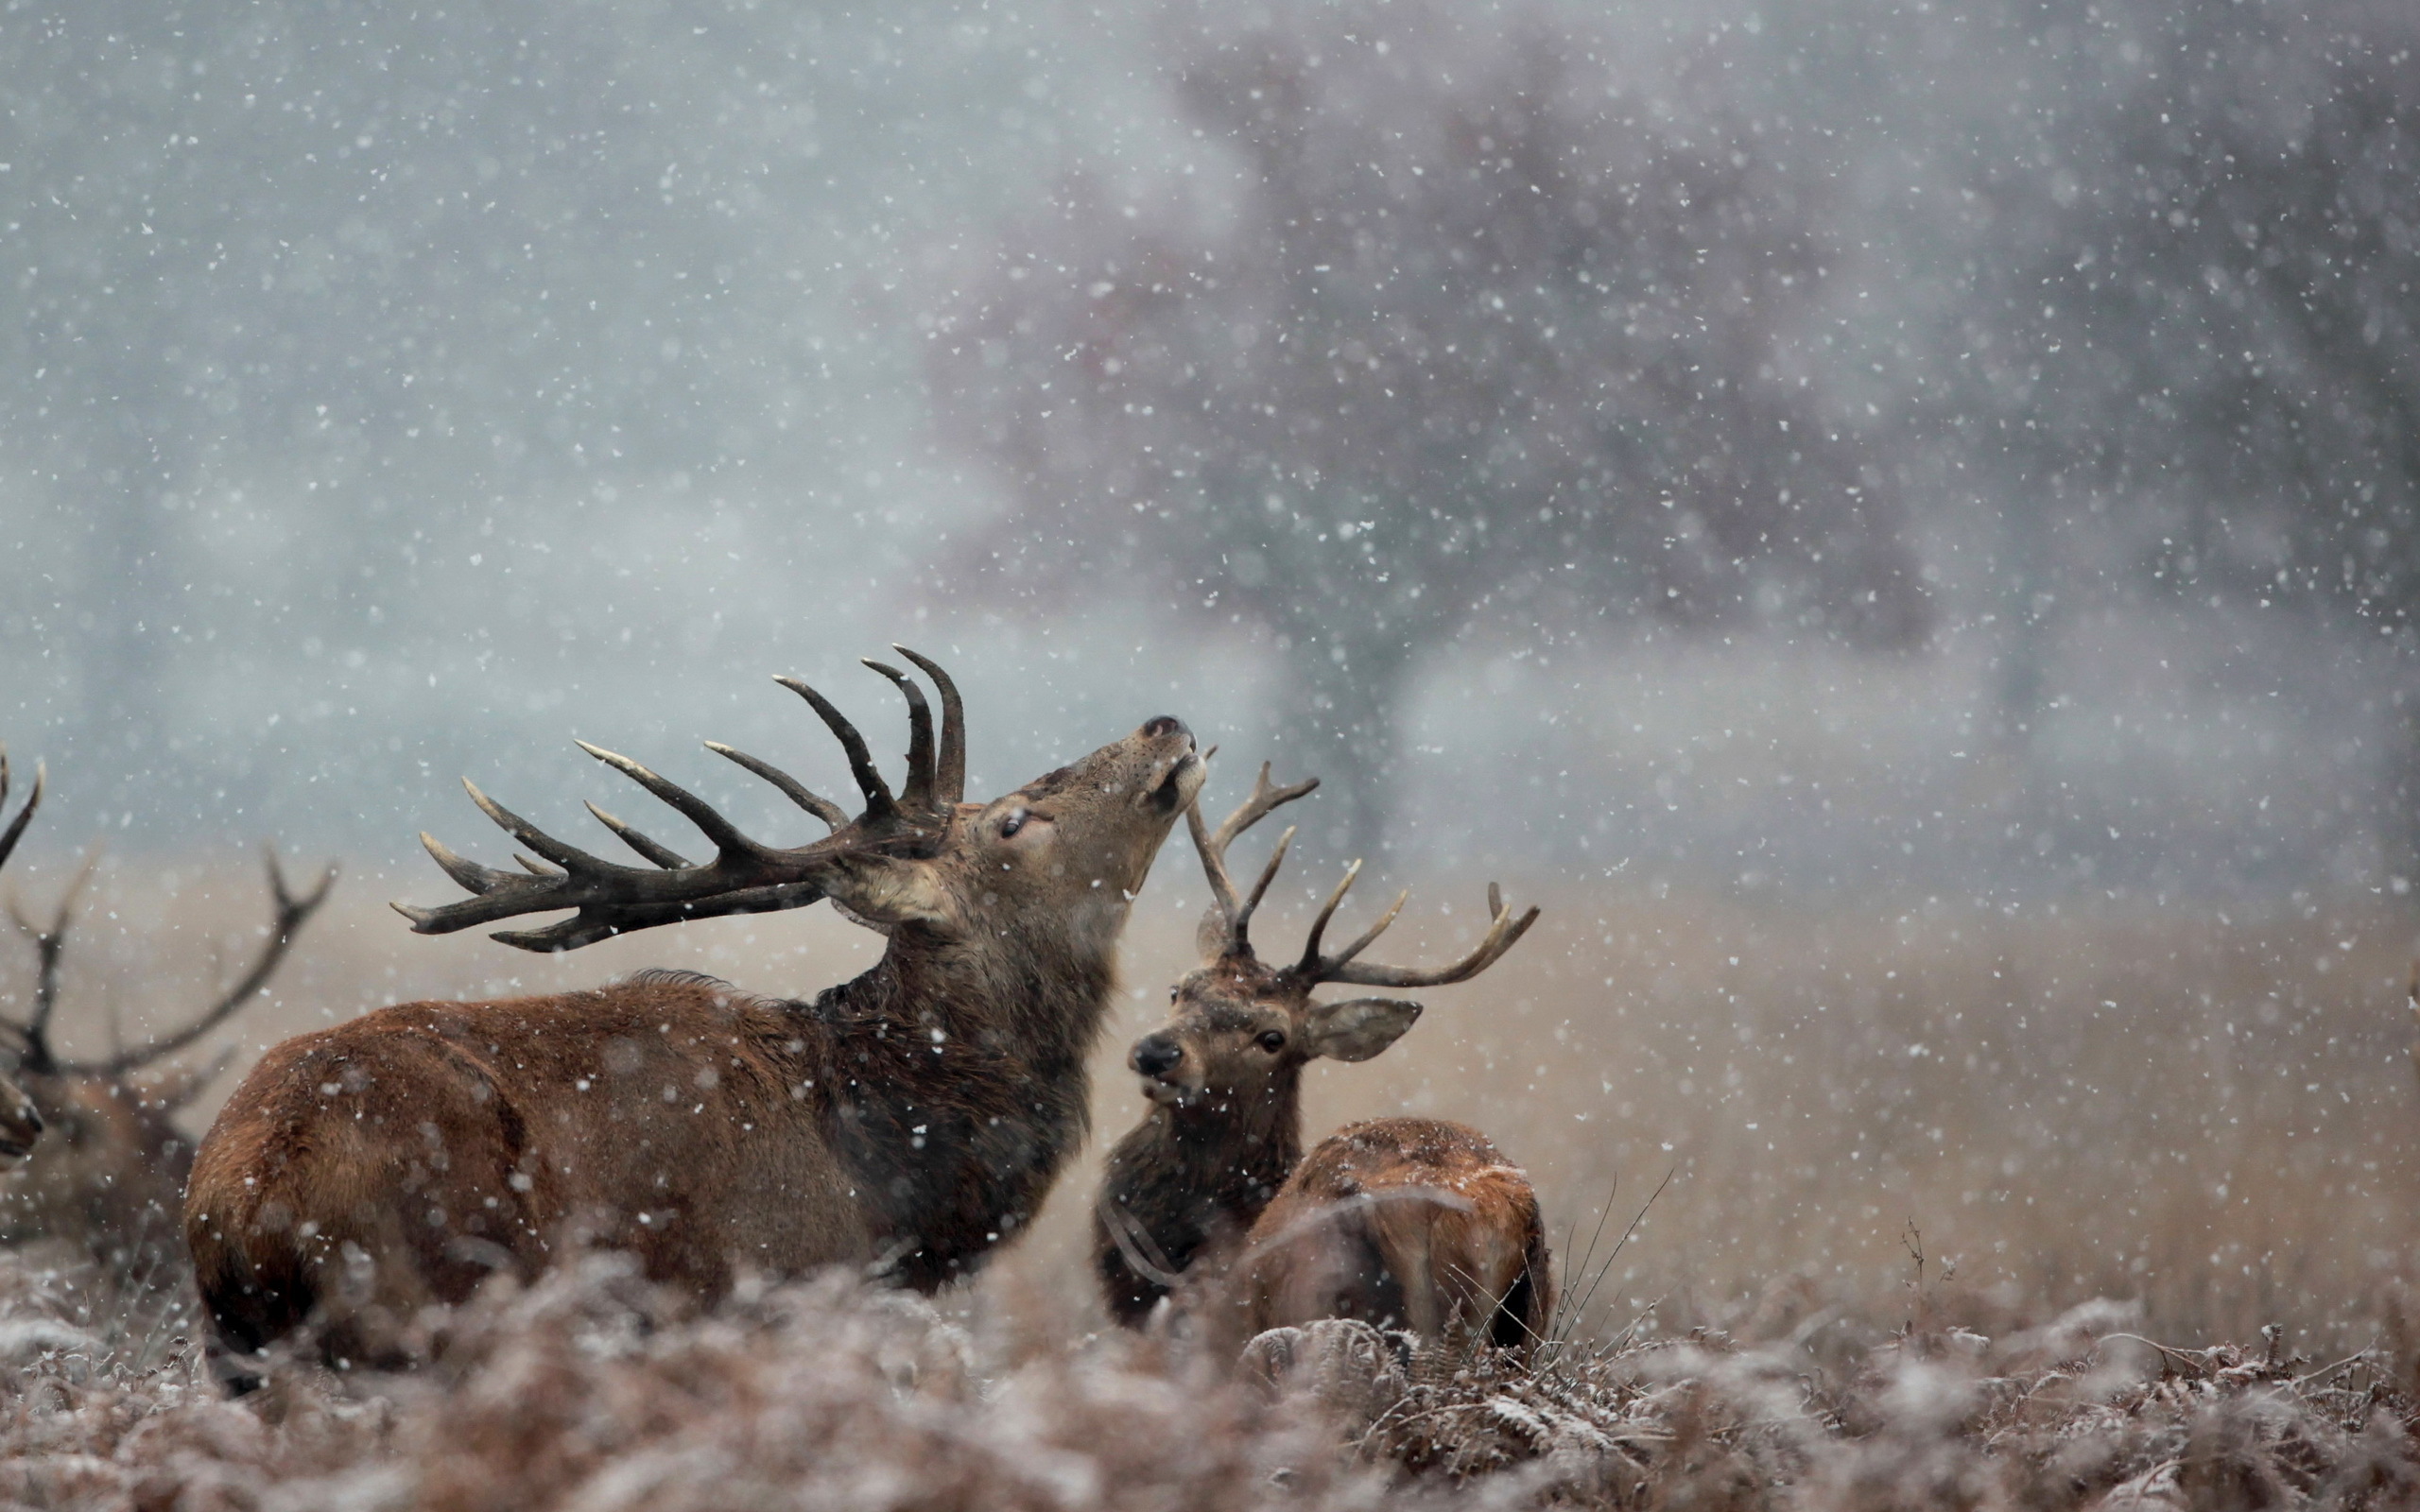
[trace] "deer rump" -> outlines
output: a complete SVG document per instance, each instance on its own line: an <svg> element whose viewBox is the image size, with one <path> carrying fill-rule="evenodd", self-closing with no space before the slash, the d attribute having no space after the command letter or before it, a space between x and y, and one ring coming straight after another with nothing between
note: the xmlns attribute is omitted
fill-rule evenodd
<svg viewBox="0 0 2420 1512"><path fill-rule="evenodd" d="M1334 1316L1404 1327L1430 1338L1463 1332L1504 1349L1523 1350L1547 1335L1553 1302L1551 1270L1535 1193L1525 1173L1509 1163L1487 1137L1462 1124L1397 1117L1347 1125L1309 1152L1250 1230L1234 1274L1235 1298L1247 1335Z"/></svg>

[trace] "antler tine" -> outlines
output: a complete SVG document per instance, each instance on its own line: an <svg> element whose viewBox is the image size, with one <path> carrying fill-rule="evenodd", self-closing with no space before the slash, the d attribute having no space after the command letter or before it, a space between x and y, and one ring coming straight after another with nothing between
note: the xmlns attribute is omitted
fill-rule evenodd
<svg viewBox="0 0 2420 1512"><path fill-rule="evenodd" d="M280 933L288 932L316 912L325 901L339 875L340 864L332 860L323 870L320 879L309 893L298 898L290 889L273 843L264 842L263 852L270 880Z"/></svg>
<svg viewBox="0 0 2420 1512"><path fill-rule="evenodd" d="M43 798L46 782L46 767L39 761L32 789L24 806L0 835L0 864L4 864L20 841ZM5 747L0 745L0 804L5 804L9 783L9 772Z"/></svg>
<svg viewBox="0 0 2420 1512"><path fill-rule="evenodd" d="M706 802L635 761L584 742L576 742L585 752L624 774L687 818L715 845L718 852L727 856L755 856L763 848L740 833L731 821ZM660 866L665 865L643 847L633 847ZM619 834L623 831L608 822Z"/></svg>
<svg viewBox="0 0 2420 1512"><path fill-rule="evenodd" d="M935 784L935 752L931 713L922 689L900 670L869 658L860 660L864 665L889 679L901 691L908 705L910 741L906 759L908 771L900 800L910 810L924 812L932 808Z"/></svg>
<svg viewBox="0 0 2420 1512"><path fill-rule="evenodd" d="M634 850L660 868L674 869L689 867L691 863L678 853L662 845L592 801L584 804L595 816Z"/></svg>
<svg viewBox="0 0 2420 1512"><path fill-rule="evenodd" d="M766 762L723 744L708 741L703 744L711 751L730 761L772 784L795 804L836 829L848 822L848 816L839 806L816 795L785 772Z"/></svg>
<svg viewBox="0 0 2420 1512"><path fill-rule="evenodd" d="M1298 973L1315 973L1321 963L1320 948L1325 930L1342 901L1357 878L1364 863L1357 858L1348 866L1343 876L1329 897L1312 924L1302 958L1296 969Z"/></svg>
<svg viewBox="0 0 2420 1512"><path fill-rule="evenodd" d="M1300 783L1278 788L1270 782L1271 764L1265 762L1255 778L1253 792L1220 825L1213 841L1222 855L1232 841L1276 808L1307 795L1319 786L1320 779L1315 776Z"/></svg>
<svg viewBox="0 0 2420 1512"><path fill-rule="evenodd" d="M1534 905L1516 918L1503 905L1499 887L1490 884L1491 926L1478 946L1461 960L1442 968L1427 970L1357 963L1350 958L1359 944L1334 960L1318 963L1317 980L1345 984L1398 988L1419 988L1457 984L1478 975L1500 958L1522 937L1541 914Z"/></svg>
<svg viewBox="0 0 2420 1512"><path fill-rule="evenodd" d="M934 801L942 804L954 804L963 800L966 770L965 721L961 696L952 679L935 662L903 645L894 644L892 648L933 679L940 696L942 717L935 776Z"/></svg>
<svg viewBox="0 0 2420 1512"><path fill-rule="evenodd" d="M1248 900L1239 900L1225 854L1235 839L1270 812L1313 791L1320 783L1316 777L1282 788L1270 782L1270 764L1264 763L1246 799L1227 816L1215 833L1209 833L1197 802L1187 807L1187 824L1223 925L1223 952L1249 953L1248 921L1272 882L1295 831L1289 828L1273 850Z"/></svg>
<svg viewBox="0 0 2420 1512"><path fill-rule="evenodd" d="M1201 816L1198 798L1185 809L1188 832L1196 849L1214 898L1214 904L1227 922L1229 940L1233 940L1233 924L1238 906L1236 889L1225 866L1223 848L1216 846Z"/></svg>
<svg viewBox="0 0 2420 1512"><path fill-rule="evenodd" d="M1397 918L1408 901L1409 888L1401 889L1385 912L1362 934L1335 955L1321 963L1322 971L1344 965L1357 956L1380 936Z"/></svg>
<svg viewBox="0 0 2420 1512"><path fill-rule="evenodd" d="M340 868L331 862L310 892L299 897L291 892L273 847L264 847L273 902L273 919L266 944L249 971L220 1000L183 1028L116 1053L98 1062L61 1063L59 1068L63 1074L120 1075L179 1051L208 1034L246 1006L268 984L302 926L320 909L331 893Z"/></svg>
<svg viewBox="0 0 2420 1512"><path fill-rule="evenodd" d="M611 865L577 848L554 838L488 797L466 776L461 782L474 802L492 821L543 857L565 868L601 868ZM492 873L490 877L510 877L507 873Z"/></svg>
<svg viewBox="0 0 2420 1512"><path fill-rule="evenodd" d="M440 867L459 885L475 894L485 894L500 883L513 880L510 874L472 862L458 855L429 833L424 831L419 836L424 847ZM407 917L413 917L413 910L404 909Z"/></svg>
<svg viewBox="0 0 2420 1512"><path fill-rule="evenodd" d="M1245 939L1250 919L1262 901L1279 870L1299 827L1289 826L1280 835L1252 891L1235 914L1233 929L1238 941Z"/></svg>
<svg viewBox="0 0 2420 1512"><path fill-rule="evenodd" d="M815 690L798 679L777 676L774 680L805 699L843 746L853 775L866 799L868 816L887 816L896 808L896 799L874 765L862 736L838 710Z"/></svg>
<svg viewBox="0 0 2420 1512"><path fill-rule="evenodd" d="M26 1023L13 1026L25 1042L21 1062L29 1072L45 1073L58 1069L59 1062L47 1040L47 1030L59 1002L60 967L65 940L75 919L76 905L97 867L101 853L97 846L91 850L61 894L48 927L33 924L11 901L10 913L19 929L30 936L36 949L37 973L34 1005Z"/></svg>

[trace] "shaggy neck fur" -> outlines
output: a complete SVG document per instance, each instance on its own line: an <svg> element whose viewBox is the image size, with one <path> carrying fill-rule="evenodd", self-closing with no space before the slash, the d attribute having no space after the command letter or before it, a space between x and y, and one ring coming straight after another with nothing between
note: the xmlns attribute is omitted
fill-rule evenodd
<svg viewBox="0 0 2420 1512"><path fill-rule="evenodd" d="M1112 1150L1104 1181L1101 1206L1115 1205L1138 1223L1159 1253L1145 1257L1181 1275L1210 1251L1241 1239L1301 1161L1299 1066L1280 1069L1265 1093L1243 1097L1206 1092L1191 1107L1158 1106ZM1113 1220L1096 1211L1096 1265L1113 1315L1128 1326L1138 1326L1169 1290L1161 1280L1137 1271L1104 1225Z"/></svg>
<svg viewBox="0 0 2420 1512"><path fill-rule="evenodd" d="M898 931L883 959L867 973L789 1008L804 1045L802 1078L813 1082L831 1139L874 1217L879 1267L902 1282L928 1291L974 1273L997 1245L1028 1222L1087 1129L1089 1096L1086 1068L1115 990L1114 929L1013 929L974 941L940 939L911 927Z"/></svg>

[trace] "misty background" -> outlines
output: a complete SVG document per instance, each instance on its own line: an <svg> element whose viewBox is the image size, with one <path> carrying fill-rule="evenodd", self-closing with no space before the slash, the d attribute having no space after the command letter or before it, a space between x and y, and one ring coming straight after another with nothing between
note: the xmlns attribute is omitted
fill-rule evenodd
<svg viewBox="0 0 2420 1512"><path fill-rule="evenodd" d="M1167 711L1225 749L1216 803L1261 759L1327 779L1305 877L1343 854L1754 893L2401 893L2413 864L2420 267L2420 19L2392 4L1482 5L665 4L537 0L424 7L1 3L0 44L0 738L54 782L30 852L193 853L272 834L290 850L405 865L423 827L492 862L504 854L456 778L572 836L581 797L638 818L651 805L577 751L574 735L639 757L785 845L813 830L695 742L724 740L845 793L838 750L771 673L815 681L895 758L900 711L856 659L902 640L951 666L971 702L973 791L997 792Z"/></svg>

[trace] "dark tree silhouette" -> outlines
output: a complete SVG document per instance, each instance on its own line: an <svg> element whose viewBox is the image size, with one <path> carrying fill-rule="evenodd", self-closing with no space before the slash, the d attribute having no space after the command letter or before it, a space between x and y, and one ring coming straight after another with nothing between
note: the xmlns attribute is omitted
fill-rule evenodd
<svg viewBox="0 0 2420 1512"><path fill-rule="evenodd" d="M1815 321L1832 260L1788 123L1745 113L1668 120L1547 21L1398 5L1183 36L1174 91L1184 120L1238 155L1233 182L1139 197L1077 178L1039 219L1004 232L986 269L939 319L934 375L945 432L1004 475L1014 504L977 553L1001 592L1123 590L1165 595L1187 613L1269 634L1287 672L1280 738L1347 792L1354 844L1378 846L1400 705L1420 655L1484 615L1613 619L1644 613L1697 627L1772 621L1864 644L1905 644L1920 637L1925 612L1885 482L1825 405Z"/></svg>

